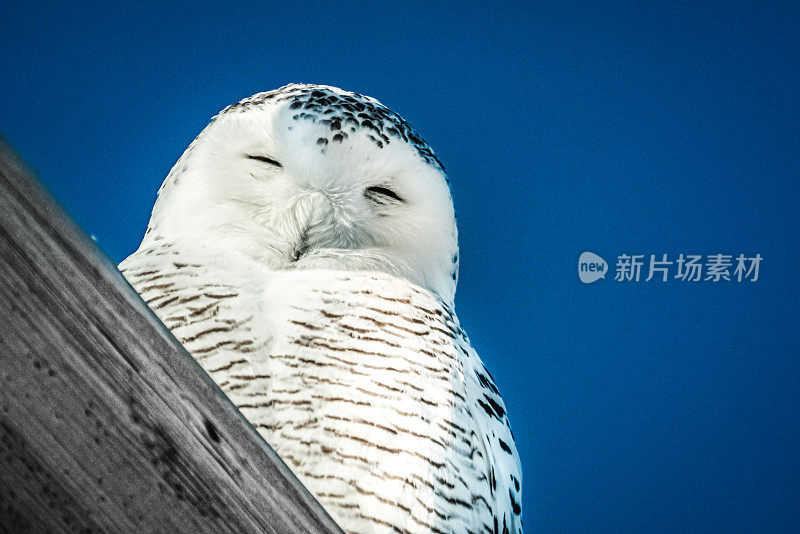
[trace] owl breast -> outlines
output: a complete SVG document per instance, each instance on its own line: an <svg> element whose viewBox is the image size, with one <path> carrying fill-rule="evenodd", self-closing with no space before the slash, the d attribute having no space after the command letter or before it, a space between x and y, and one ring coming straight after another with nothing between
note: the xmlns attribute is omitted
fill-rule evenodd
<svg viewBox="0 0 800 534"><path fill-rule="evenodd" d="M469 397L470 369L465 369L465 355L460 348L457 322L430 293L408 282L385 274L332 271L250 271L232 275L229 269L210 270L188 262L164 262L155 270L143 262L122 266L125 275L165 323L346 532L475 532L493 530L485 449Z"/></svg>

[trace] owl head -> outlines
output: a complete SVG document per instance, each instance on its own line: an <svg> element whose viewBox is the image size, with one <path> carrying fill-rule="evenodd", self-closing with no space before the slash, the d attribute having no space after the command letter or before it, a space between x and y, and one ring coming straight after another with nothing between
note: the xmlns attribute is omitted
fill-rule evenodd
<svg viewBox="0 0 800 534"><path fill-rule="evenodd" d="M457 230L447 177L437 157L406 121L374 99L329 86L296 84L254 95L221 111L192 143L172 169L159 192L143 246L162 239L188 253L201 254L224 261L245 257L273 270L308 269L364 270L385 272L408 279L450 302L454 298L458 268Z"/></svg>

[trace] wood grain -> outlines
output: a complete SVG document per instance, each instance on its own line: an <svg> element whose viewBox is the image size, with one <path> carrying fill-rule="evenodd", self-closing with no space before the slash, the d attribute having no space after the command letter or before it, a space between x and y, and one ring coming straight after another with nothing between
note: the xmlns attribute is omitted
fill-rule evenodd
<svg viewBox="0 0 800 534"><path fill-rule="evenodd" d="M328 533L341 532L328 515L127 283L114 266L46 193L4 140L0 137L0 532L207 532Z"/></svg>

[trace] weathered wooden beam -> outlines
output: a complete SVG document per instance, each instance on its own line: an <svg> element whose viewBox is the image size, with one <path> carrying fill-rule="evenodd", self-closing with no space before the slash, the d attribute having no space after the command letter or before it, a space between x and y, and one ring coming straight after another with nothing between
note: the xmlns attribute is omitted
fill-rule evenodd
<svg viewBox="0 0 800 534"><path fill-rule="evenodd" d="M0 136L0 532L203 532L332 533L341 531L273 451L138 296L113 265L38 184L29 171Z"/></svg>

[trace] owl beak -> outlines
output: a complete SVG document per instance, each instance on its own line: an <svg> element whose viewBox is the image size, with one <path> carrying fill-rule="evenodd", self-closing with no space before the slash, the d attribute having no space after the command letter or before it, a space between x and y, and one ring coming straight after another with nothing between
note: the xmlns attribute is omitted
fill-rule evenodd
<svg viewBox="0 0 800 534"><path fill-rule="evenodd" d="M307 231L305 231L301 237L301 238L292 248L290 256L292 262L296 262L302 258L308 251L309 247L307 240Z"/></svg>
<svg viewBox="0 0 800 534"><path fill-rule="evenodd" d="M289 260L293 263L298 262L311 251L314 245L314 234L313 230L319 222L319 215L330 209L329 200L325 195L317 191L313 191L303 197L301 201L302 205L298 205L297 214L295 217L296 226L299 236L296 240L290 247L288 251Z"/></svg>

